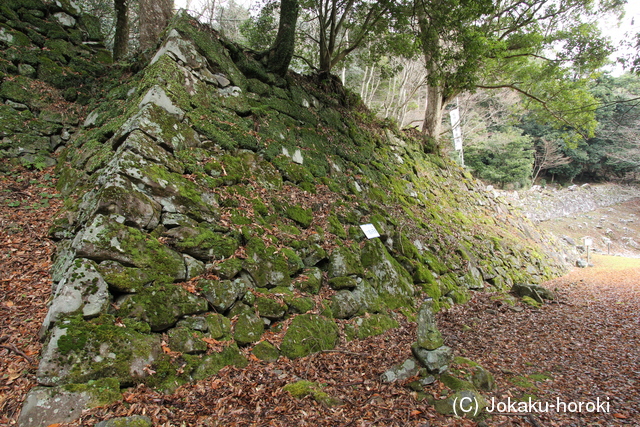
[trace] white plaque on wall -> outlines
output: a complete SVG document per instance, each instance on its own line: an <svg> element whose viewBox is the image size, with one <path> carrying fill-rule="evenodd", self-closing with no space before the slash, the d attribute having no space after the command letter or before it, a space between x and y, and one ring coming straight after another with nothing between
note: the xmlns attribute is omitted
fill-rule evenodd
<svg viewBox="0 0 640 427"><path fill-rule="evenodd" d="M381 237L377 230L373 224L369 223L370 224L364 224L360 225L361 228L364 233L368 239L372 239L377 237Z"/></svg>

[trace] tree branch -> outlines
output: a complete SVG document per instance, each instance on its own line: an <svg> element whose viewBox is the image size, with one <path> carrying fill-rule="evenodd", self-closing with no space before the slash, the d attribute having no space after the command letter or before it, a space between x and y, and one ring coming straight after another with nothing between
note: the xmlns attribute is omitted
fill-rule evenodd
<svg viewBox="0 0 640 427"><path fill-rule="evenodd" d="M513 90L537 102L553 117L557 120L564 123L578 132L583 138L587 139L590 137L585 134L566 119L557 114L557 112L552 110L548 105L547 101L544 100L512 84L503 84L499 85L478 85L477 88L490 89L498 89L505 88Z"/></svg>

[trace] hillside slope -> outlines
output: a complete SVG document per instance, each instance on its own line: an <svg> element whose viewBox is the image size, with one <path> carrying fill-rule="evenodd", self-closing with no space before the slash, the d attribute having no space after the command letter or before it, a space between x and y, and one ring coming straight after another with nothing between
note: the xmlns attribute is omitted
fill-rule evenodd
<svg viewBox="0 0 640 427"><path fill-rule="evenodd" d="M246 366L248 352L261 359L294 358L334 347L340 340L360 338L382 333L415 313L424 297L433 297L435 309L467 301L472 291L486 289L506 291L515 283L538 283L564 272L565 261L553 240L483 189L466 172L426 150L419 140L379 121L338 84L295 75L282 79L269 73L248 53L182 14L167 29L158 52L141 72L108 81L59 159L59 187L66 201L49 235L58 243L52 274L54 297L41 331L45 343L37 377L41 386L30 395L32 402L62 390L96 391L117 399L121 388L141 383L169 392L184 383L212 376L226 365ZM381 237L367 240L359 226L372 223ZM3 86L14 78L5 74Z"/></svg>

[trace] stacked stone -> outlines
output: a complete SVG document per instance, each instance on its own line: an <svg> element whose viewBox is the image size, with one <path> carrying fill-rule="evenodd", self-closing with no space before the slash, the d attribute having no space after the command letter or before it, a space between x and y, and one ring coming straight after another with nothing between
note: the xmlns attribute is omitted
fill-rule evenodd
<svg viewBox="0 0 640 427"><path fill-rule="evenodd" d="M417 318L417 342L412 345L412 352L416 359L432 374L440 374L446 371L453 357L453 353L451 348L444 345L443 337L437 327L433 308L434 302L432 298L428 298L422 304L419 310Z"/></svg>
<svg viewBox="0 0 640 427"><path fill-rule="evenodd" d="M75 131L79 122L80 106L87 104L91 98L96 78L102 74L111 60L111 53L104 47L98 18L85 14L72 2L66 0L44 3L39 0L22 1L5 0L0 7L0 157L18 158L24 165L42 168L55 164L55 157L50 155L65 146Z"/></svg>

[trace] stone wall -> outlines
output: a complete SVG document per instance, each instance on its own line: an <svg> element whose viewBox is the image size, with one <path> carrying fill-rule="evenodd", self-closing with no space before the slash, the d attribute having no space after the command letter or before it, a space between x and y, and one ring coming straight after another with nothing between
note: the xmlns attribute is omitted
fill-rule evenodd
<svg viewBox="0 0 640 427"><path fill-rule="evenodd" d="M534 186L529 191L514 192L491 190L494 195L501 197L513 205L519 207L527 217L536 222L558 218L567 217L589 212L599 208L611 206L635 199L640 197L640 189L635 186L625 186L613 184L604 184L592 185L586 184L580 186L574 185L567 188L556 188L544 189L538 186Z"/></svg>
<svg viewBox="0 0 640 427"><path fill-rule="evenodd" d="M73 2L62 0L44 3L39 0L5 0L0 7L0 156L20 159L22 164L41 168L55 164L55 158L51 154L59 150L69 141L77 126L82 112L82 106L87 104L94 94L95 78L104 73L105 65L111 63L111 54L103 46L97 18L84 14Z"/></svg>
<svg viewBox="0 0 640 427"><path fill-rule="evenodd" d="M36 378L51 394L109 378L116 389L140 383L168 391L184 383L216 374L224 365L247 365L241 347L266 360L300 357L335 346L341 339L363 338L397 326L399 316L412 315L426 296L432 298L434 310L468 300L472 292L484 289L508 291L514 283L539 283L565 271L564 259L554 243L514 210L489 196L469 174L434 154L425 152L420 140L378 121L354 96L306 77L289 75L285 80L269 73L247 52L184 15L177 17L166 31L157 53L143 71L122 81L91 104L91 111L61 157L59 186L67 202L50 233L58 248L52 273L54 297L41 331L45 344ZM359 226L373 223L381 237L367 240Z"/></svg>

